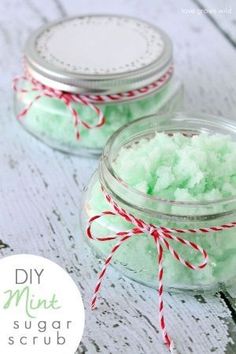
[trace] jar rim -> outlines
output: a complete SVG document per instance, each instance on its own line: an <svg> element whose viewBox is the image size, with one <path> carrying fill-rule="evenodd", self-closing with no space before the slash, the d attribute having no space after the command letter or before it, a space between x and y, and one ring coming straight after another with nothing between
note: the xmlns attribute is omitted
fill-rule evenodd
<svg viewBox="0 0 236 354"><path fill-rule="evenodd" d="M120 195L116 195L117 198L130 205L130 200L126 200L125 201L125 196L129 194L129 199L137 197L139 201L154 202L164 205L176 206L182 208L190 207L191 208L198 208L202 207L206 208L212 206L227 203L231 204L236 202L236 195L211 201L178 201L165 199L149 195L131 186L119 177L118 173L114 170L112 160L114 161L114 146L122 135L129 130L136 126L144 127L150 124L152 128L148 130L148 134L156 132L170 131L161 129L160 122L166 119L168 120L186 124L191 122L197 128L185 129L185 132L190 131L193 133L208 132L213 131L202 128L202 125L207 123L211 126L220 130L223 128L230 134L234 133L236 139L236 125L230 120L213 115L202 113L196 113L186 111L184 112L177 112L158 115L156 114L143 117L125 125L116 131L110 138L105 146L100 162L100 167L99 167L101 183L112 192L109 185L117 186L119 185L122 192L122 198ZM137 134L130 141L127 137L127 144L129 144L136 139L147 136L143 130L143 134ZM144 211L149 211L146 207ZM145 205L143 202L139 205Z"/></svg>
<svg viewBox="0 0 236 354"><path fill-rule="evenodd" d="M158 27L146 21L131 16L106 14L87 14L89 15L75 16L55 21L41 27L30 36L26 44L24 54L25 52L26 63L30 73L35 79L50 87L64 91L76 93L93 94L99 93L106 94L113 94L141 88L161 78L172 64L173 60L173 54L172 41L166 33ZM46 33L52 28L56 26L76 19L93 18L99 18L103 16L109 18L123 19L129 21L136 21L141 24L148 26L160 36L164 44L164 49L160 56L148 64L136 69L121 73L97 74L76 73L72 70L66 70L48 62L43 56L39 56L36 46L37 39L42 33Z"/></svg>

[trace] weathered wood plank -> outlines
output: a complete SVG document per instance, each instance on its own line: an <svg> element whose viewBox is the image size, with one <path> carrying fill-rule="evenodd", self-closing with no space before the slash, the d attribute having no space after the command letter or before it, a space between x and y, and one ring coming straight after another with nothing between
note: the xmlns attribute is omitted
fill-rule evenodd
<svg viewBox="0 0 236 354"><path fill-rule="evenodd" d="M42 7L37 0L24 1L1 0L0 50L3 55L0 62L1 70L4 74L0 81L1 107L0 159L1 163L0 184L1 207L0 214L0 237L10 247L0 250L2 256L14 253L30 253L42 255L55 261L69 271L81 290L86 308L86 328L80 348L80 353L89 353L162 354L167 353L158 330L156 309L157 299L156 292L120 276L115 270L111 269L105 282L98 308L93 314L89 309L89 301L96 279L97 271L101 266L100 261L94 258L82 240L79 222L79 212L81 208L81 197L92 170L96 168L96 161L72 157L55 152L36 141L20 129L13 118L11 101L10 78L20 71L21 50L27 37L32 29L49 20L69 14L96 12L108 12L123 13L143 18L157 24L168 32L174 40L176 61L179 75L183 78L186 88L186 108L221 114L234 117L236 112L234 78L236 77L235 52L232 47L218 31L212 23L203 16L191 18L181 12L181 7L194 6L189 0L183 0L181 6L173 0L167 2L128 0L118 0L114 2L107 0L87 0L47 1L47 7ZM235 325L224 299L219 296L195 297L185 294L171 295L166 293L167 323L181 353L186 354L235 353Z"/></svg>
<svg viewBox="0 0 236 354"><path fill-rule="evenodd" d="M236 47L236 5L235 1L230 1L218 0L214 1L208 0L193 0L198 7L197 15L204 15L208 17L210 21L214 24L226 39L231 43L233 47Z"/></svg>

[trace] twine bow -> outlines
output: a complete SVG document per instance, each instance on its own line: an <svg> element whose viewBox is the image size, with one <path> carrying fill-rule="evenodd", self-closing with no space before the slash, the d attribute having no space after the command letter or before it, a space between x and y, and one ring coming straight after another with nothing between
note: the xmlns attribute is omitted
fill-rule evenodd
<svg viewBox="0 0 236 354"><path fill-rule="evenodd" d="M24 76L16 77L13 81L13 89L18 93L24 94L34 92L39 92L24 109L18 114L17 118L20 119L27 115L27 114L34 103L39 100L43 97L48 97L57 99L63 102L66 106L70 112L73 119L73 127L74 125L76 139L79 140L80 136L79 128L81 125L88 129L98 128L105 124L105 118L102 111L95 105L94 105L90 99L83 95L78 94L74 94L51 88L41 83L28 75ZM96 123L92 125L81 119L77 111L72 105L78 103L88 107L96 113L98 119ZM20 82L22 86L25 82L31 85L30 89L26 89L19 87Z"/></svg>
<svg viewBox="0 0 236 354"><path fill-rule="evenodd" d="M92 216L88 223L87 232L87 236L89 239L104 242L115 240L119 240L113 247L109 255L106 259L103 267L99 275L97 283L95 287L91 303L92 309L96 308L96 303L99 292L108 267L111 262L114 255L121 245L130 238L139 236L142 234L146 234L153 238L156 245L157 251L158 277L159 321L160 326L164 342L171 353L178 353L172 339L167 332L164 311L164 306L163 295L164 289L163 285L164 271L163 265L164 257L164 250L169 251L173 258L180 262L186 267L192 270L200 270L207 266L208 260L208 253L201 247L195 243L173 234L195 234L202 233L217 232L236 227L236 222L234 222L213 227L194 229L188 229L168 228L147 223L131 214L119 206L105 190L102 186L102 188L105 198L113 210L104 211L100 214ZM122 231L114 233L114 236L100 237L94 236L92 232L92 224L97 220L105 216L118 216L135 226L131 229L126 231ZM181 257L181 256L169 243L170 240L192 249L198 253L200 253L203 259L200 264L193 264Z"/></svg>

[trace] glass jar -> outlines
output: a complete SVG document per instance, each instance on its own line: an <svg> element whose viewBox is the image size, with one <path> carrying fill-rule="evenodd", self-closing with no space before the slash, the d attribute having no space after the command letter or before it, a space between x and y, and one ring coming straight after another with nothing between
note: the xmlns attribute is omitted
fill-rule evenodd
<svg viewBox="0 0 236 354"><path fill-rule="evenodd" d="M153 137L156 132L164 132L168 134L179 132L190 138L194 135L204 132L211 134L219 133L230 135L236 142L236 125L222 118L200 114L196 115L180 113L171 113L139 119L120 129L111 137L105 147L98 170L90 181L86 194L82 217L83 232L85 232L90 218L108 210L112 210L103 193L101 187L108 193L119 206L136 217L148 223L169 228L187 229L204 228L222 225L236 220L236 196L228 198L206 202L171 201L148 195L132 187L122 180L114 169L113 164L121 148L133 144L143 138ZM235 282L236 274L236 246L235 227L218 232L198 233L178 234L177 235L195 243L202 247L210 255L208 264L204 269L194 270L187 268L175 259L166 248L164 255L164 267L165 271L164 284L170 290L209 291L214 292L223 286L229 287ZM113 264L125 275L139 282L155 288L157 284L157 251L154 239L145 233L136 237L132 237L125 242L114 255ZM133 229L134 225L130 224L119 216L103 215L104 216L93 221L92 232L95 237L105 238L113 235L117 232ZM170 240L171 245L184 259L195 264L201 263L202 257L192 249ZM112 247L117 241L109 241L103 242L86 238L88 242L97 255L104 257L109 255Z"/></svg>
<svg viewBox="0 0 236 354"><path fill-rule="evenodd" d="M168 112L177 110L181 108L183 99L183 86L173 73L172 43L168 36L161 30L143 21L124 16L92 15L64 19L58 22L47 25L32 34L26 45L25 52L25 76L15 80L15 109L18 120L25 129L44 142L54 148L70 153L82 155L95 155L100 154L108 138L121 126L140 117L158 112ZM75 42L67 38L79 38Z"/></svg>

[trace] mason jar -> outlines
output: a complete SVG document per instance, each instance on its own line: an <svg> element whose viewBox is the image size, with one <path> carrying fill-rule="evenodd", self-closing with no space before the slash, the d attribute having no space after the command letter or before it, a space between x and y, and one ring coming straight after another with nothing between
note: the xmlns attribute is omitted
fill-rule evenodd
<svg viewBox="0 0 236 354"><path fill-rule="evenodd" d="M123 16L107 15L90 15L63 19L57 22L44 26L32 34L26 44L24 55L24 74L14 80L14 97L16 114L21 125L30 133L52 147L68 153L84 155L96 155L100 154L108 138L123 125L140 117L158 112L166 112L180 109L183 101L183 88L181 83L174 74L172 47L171 39L161 30L152 25L137 19Z"/></svg>
<svg viewBox="0 0 236 354"><path fill-rule="evenodd" d="M158 227L181 229L201 229L201 231L192 233L178 233L174 235L195 243L207 252L209 258L207 266L202 269L193 270L186 267L180 262L176 260L168 249L164 247L164 284L170 290L206 291L215 292L221 287L229 287L235 282L236 272L236 231L234 227L228 227L228 223L236 222L236 196L206 201L200 201L186 202L183 195L183 200L174 201L147 194L133 187L121 178L118 171L114 169L114 163L122 148L129 148L143 139L149 139L158 133L163 132L169 135L180 133L191 139L196 135L202 133L229 135L236 142L236 124L220 117L198 114L171 113L157 116L155 115L137 120L118 130L108 141L101 158L98 170L92 178L87 188L81 220L86 240L98 257L105 259L110 253L112 248L118 241L111 238L118 232L130 230L135 226L118 215L110 215L114 210L105 198L104 193L110 196L115 203L121 208L138 219ZM151 287L156 287L158 267L157 260L157 248L153 238L148 234L143 234L132 237L125 241L114 254L112 263L120 272L136 281ZM173 240L168 239L169 243L182 258L195 265L199 264L203 261L201 252ZM127 173L139 173L139 166L137 162ZM88 231L89 219L91 223L91 231L94 239L88 238ZM221 231L214 231L210 228L226 225ZM219 179L222 173L216 169L212 173L219 174ZM209 232L203 232L207 227ZM107 239L103 243L100 239ZM149 157L147 153L147 162Z"/></svg>

